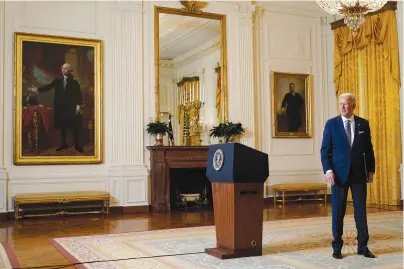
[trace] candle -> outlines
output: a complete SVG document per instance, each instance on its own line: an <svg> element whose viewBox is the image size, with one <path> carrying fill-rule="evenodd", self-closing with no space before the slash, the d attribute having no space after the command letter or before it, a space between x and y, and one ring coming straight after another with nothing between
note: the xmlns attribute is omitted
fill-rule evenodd
<svg viewBox="0 0 404 269"><path fill-rule="evenodd" d="M205 83L203 83L202 86L202 91L201 89L202 94L201 92L202 97L201 98L202 102L206 101L205 100Z"/></svg>
<svg viewBox="0 0 404 269"><path fill-rule="evenodd" d="M192 83L191 86L191 101L194 101L195 95L195 90L194 83Z"/></svg>

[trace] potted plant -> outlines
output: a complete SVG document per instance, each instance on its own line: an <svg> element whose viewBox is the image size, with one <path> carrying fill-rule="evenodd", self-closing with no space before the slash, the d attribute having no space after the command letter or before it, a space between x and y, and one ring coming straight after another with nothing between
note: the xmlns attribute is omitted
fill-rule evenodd
<svg viewBox="0 0 404 269"><path fill-rule="evenodd" d="M245 130L242 126L242 124L240 123L236 123L228 122L225 129L224 134L225 132L225 141L226 143L230 142L234 142L237 140L239 140L240 136L244 134Z"/></svg>
<svg viewBox="0 0 404 269"><path fill-rule="evenodd" d="M165 136L167 134L171 134L171 130L165 122L161 122L158 120L155 121L148 124L147 123L147 127L146 131L150 134L155 136L156 142L155 146L163 146L163 136Z"/></svg>
<svg viewBox="0 0 404 269"><path fill-rule="evenodd" d="M244 134L245 130L242 126L242 124L240 123L236 123L228 122L226 123L221 123L217 126L215 126L210 130L210 134L208 134L212 137L217 137L219 138L219 142L222 143L224 138L224 143L233 142L243 134Z"/></svg>
<svg viewBox="0 0 404 269"><path fill-rule="evenodd" d="M211 137L215 137L219 138L219 143L222 143L222 138L225 137L225 130L227 126L225 123L221 123L217 126L215 126L211 129L210 130L209 136Z"/></svg>

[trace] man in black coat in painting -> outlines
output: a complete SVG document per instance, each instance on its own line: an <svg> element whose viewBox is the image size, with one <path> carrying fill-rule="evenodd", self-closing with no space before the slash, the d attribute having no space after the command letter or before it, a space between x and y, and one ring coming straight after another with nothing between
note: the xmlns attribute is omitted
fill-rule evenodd
<svg viewBox="0 0 404 269"><path fill-rule="evenodd" d="M54 89L54 123L56 128L61 130L62 145L55 150L58 151L68 148L66 139L67 133L67 129L71 129L73 131L75 142L75 149L79 152L83 152L83 148L79 141L79 131L81 124L81 115L80 106L82 103L82 94L79 83L72 77L72 68L70 64L66 63L61 66L62 77L56 78L49 84L38 88L29 88L28 91L33 92L45 92Z"/></svg>
<svg viewBox="0 0 404 269"><path fill-rule="evenodd" d="M290 92L286 94L285 94L281 107L282 113L283 111L284 113L286 109L286 114L288 121L288 132L297 132L302 123L301 120L301 109L303 105L303 99L300 94L296 93L295 91L295 87L294 83L290 83L289 88Z"/></svg>

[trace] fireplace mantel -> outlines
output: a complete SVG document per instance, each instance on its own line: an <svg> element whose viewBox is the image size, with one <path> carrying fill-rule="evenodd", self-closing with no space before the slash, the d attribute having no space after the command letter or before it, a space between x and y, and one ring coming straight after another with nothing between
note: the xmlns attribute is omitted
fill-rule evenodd
<svg viewBox="0 0 404 269"><path fill-rule="evenodd" d="M154 212L163 212L170 211L171 208L170 203L170 168L207 168L208 154L209 146L147 146L146 148L150 151L151 171L151 210Z"/></svg>

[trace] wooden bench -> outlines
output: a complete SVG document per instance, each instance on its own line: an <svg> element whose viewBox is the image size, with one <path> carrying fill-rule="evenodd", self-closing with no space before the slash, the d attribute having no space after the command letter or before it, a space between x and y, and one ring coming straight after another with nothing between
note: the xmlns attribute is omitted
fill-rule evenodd
<svg viewBox="0 0 404 269"><path fill-rule="evenodd" d="M16 220L20 218L27 217L48 216L67 215L79 214L100 213L104 215L105 213L108 217L109 209L110 193L103 191L78 191L76 192L60 192L38 193L32 193L16 194L14 198L14 215ZM27 212L36 212L39 211L46 211L49 213L38 213L30 214ZM86 212L82 210L86 208Z"/></svg>
<svg viewBox="0 0 404 269"><path fill-rule="evenodd" d="M279 184L273 185L274 199L275 206L277 202L282 202L283 206L285 203L285 193L290 192L314 192L314 198L312 199L304 199L305 200L322 200L326 203L327 195L327 188L328 190L327 184L323 183L309 182L303 182L299 183L293 183ZM324 192L323 193L323 198L317 198L317 193L320 191ZM282 193L282 199L277 199L277 195L278 191ZM304 200L300 198L293 200L293 202L294 201ZM292 201L291 199L287 201Z"/></svg>

